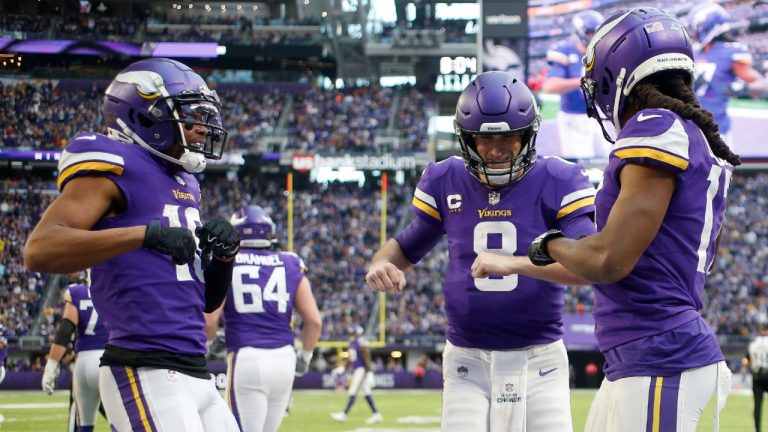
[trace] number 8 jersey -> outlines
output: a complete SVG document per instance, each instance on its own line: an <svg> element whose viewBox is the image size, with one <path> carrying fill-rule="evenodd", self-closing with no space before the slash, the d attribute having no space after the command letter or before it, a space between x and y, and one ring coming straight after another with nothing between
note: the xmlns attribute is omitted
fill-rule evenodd
<svg viewBox="0 0 768 432"><path fill-rule="evenodd" d="M199 253L193 265L175 265L169 256L143 248L139 248L104 261L92 268L90 292L95 306L109 331L108 345L135 351L159 351L193 355L204 355L206 351L204 328L204 286ZM194 176L156 158L138 145L122 143L100 134L80 134L71 141L60 158L57 185L63 191L68 182L79 176L93 176L106 177L117 185L125 199L126 207L123 212L111 217L103 217L90 229L94 230L145 225L155 219L161 220L164 226L185 227L193 231L200 223L199 209L200 191L198 182Z"/></svg>
<svg viewBox="0 0 768 432"><path fill-rule="evenodd" d="M542 232L555 228L563 229L572 238L594 233L594 188L579 166L554 157L539 157L530 172L512 185L496 190L489 189L467 172L461 158L453 157L428 166L424 171L415 191L411 209L418 217L432 225L437 237L441 231L447 235L449 247L449 267L444 280L445 305L448 323L447 340L459 347L499 350L514 349L554 342L562 337L562 316L564 288L559 285L523 276L511 275L504 277L472 278L471 266L479 252L489 252L504 255L526 255L528 245ZM417 262L426 251L402 250L411 263Z"/></svg>

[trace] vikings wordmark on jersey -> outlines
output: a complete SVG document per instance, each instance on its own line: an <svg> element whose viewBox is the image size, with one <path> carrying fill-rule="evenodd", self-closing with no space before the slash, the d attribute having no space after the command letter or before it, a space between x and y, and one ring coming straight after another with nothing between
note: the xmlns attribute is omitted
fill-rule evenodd
<svg viewBox="0 0 768 432"><path fill-rule="evenodd" d="M538 157L531 171L510 186L494 190L489 189L467 173L462 158L455 157L427 166L418 184L412 202L412 210L418 217L440 227L448 236L450 261L444 284L448 324L447 339L457 346L486 349L514 349L557 341L562 335L561 313L563 305L563 288L555 284L523 276L514 275L476 279L471 276L471 265L479 252L492 252L507 255L526 255L528 245L539 233L555 227L562 228L572 237L592 234L594 227L592 223L595 190L579 166L554 157ZM587 218L589 230L580 228L568 233L568 226L580 218ZM410 257L409 251L403 252Z"/></svg>
<svg viewBox="0 0 768 432"><path fill-rule="evenodd" d="M93 267L90 292L99 315L109 327L109 345L139 351L162 351L198 355L206 354L203 311L204 289L200 255L189 265L175 265L169 256L144 248L140 248L105 261ZM141 146L119 142L100 134L79 134L71 141L59 161L58 187L63 190L69 181L81 176L103 176L115 183L122 193L127 204L125 210L116 216L102 218L93 226L92 230L145 225L154 220L160 220L164 226L188 228L192 230L201 225L199 211L200 189L195 177L155 158Z"/></svg>

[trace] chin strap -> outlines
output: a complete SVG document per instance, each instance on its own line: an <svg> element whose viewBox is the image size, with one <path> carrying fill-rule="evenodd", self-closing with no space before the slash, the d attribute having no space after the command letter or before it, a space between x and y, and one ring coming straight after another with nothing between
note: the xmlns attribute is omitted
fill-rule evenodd
<svg viewBox="0 0 768 432"><path fill-rule="evenodd" d="M190 173L199 173L206 169L207 162L205 156L202 154L190 151L186 149L179 159L171 157L151 147L126 124L122 119L118 118L117 123L122 129L122 133L129 137L138 144L154 155L165 160L181 166L186 171Z"/></svg>

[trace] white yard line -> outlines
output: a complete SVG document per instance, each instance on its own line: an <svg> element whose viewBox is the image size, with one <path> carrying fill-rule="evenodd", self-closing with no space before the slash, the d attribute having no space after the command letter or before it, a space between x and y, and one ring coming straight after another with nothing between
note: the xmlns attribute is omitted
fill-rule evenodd
<svg viewBox="0 0 768 432"><path fill-rule="evenodd" d="M46 403L30 403L8 404L0 404L0 410L27 409L41 409L45 408L49 409L68 408L70 404L63 402L50 402Z"/></svg>

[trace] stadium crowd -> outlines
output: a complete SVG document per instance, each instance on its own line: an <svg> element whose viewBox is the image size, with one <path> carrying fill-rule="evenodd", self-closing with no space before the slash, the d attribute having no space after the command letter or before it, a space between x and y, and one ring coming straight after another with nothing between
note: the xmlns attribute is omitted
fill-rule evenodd
<svg viewBox="0 0 768 432"><path fill-rule="evenodd" d="M345 316L351 312L353 321L366 324L377 306L376 295L367 288L364 278L368 263L379 242L379 220L380 194L375 186L332 183L327 185L311 184L297 188L294 197L294 248L309 267L308 275L324 318L323 340L346 340ZM756 334L760 325L768 322L768 224L761 216L768 196L768 173L749 176L737 174L732 181L727 218L716 266L705 292L704 315L718 334L744 336ZM48 281L45 275L27 272L23 265L21 250L26 236L52 198L55 186L51 180L4 179L2 183L3 194L0 200L3 230L0 258L0 318L5 324L4 334L12 340L26 333L39 313L44 313L40 333L49 337L57 322L58 311L41 309L40 300ZM443 337L446 328L442 279L448 261L447 246L444 242L425 258L426 262L407 272L408 284L403 293L387 296L387 334L390 342L416 341L420 338ZM277 226L280 247L287 248L286 192L282 181L258 179L247 175L239 178L231 176L214 176L202 180L206 199L202 210L203 220L218 215L228 217L242 204L258 203L270 209ZM412 189L407 185L389 185L388 232L393 234L402 219L409 217L407 205ZM591 287L567 287L565 299L565 312L590 314L594 305Z"/></svg>
<svg viewBox="0 0 768 432"><path fill-rule="evenodd" d="M286 128L282 133L288 137L287 150L309 151L330 153L367 152L374 149L374 136L389 133L401 136L399 151L426 151L428 116L435 110L435 102L432 96L405 87L395 121L397 126L389 132L392 110L391 102L395 88L364 87L331 91L302 87L286 90L275 87L222 85L218 92L225 106L225 126L229 132L228 150L248 150L261 137L274 135L282 116L286 116ZM69 88L63 90L53 82L0 82L0 97L5 103L0 106L0 141L3 147L18 147L47 150L62 149L73 134L79 131L105 132L102 126L100 93L103 84L95 83L84 88ZM293 98L293 109L286 112L287 101Z"/></svg>

